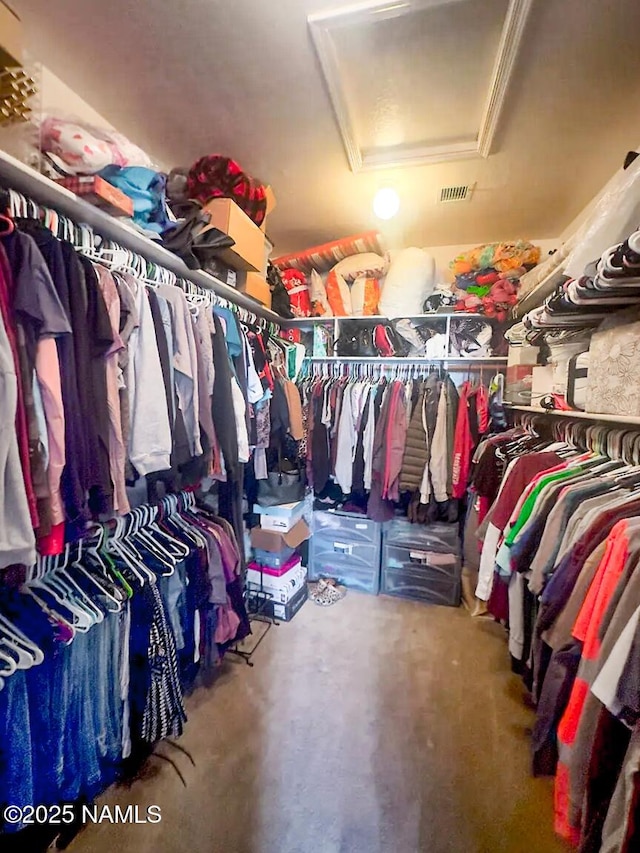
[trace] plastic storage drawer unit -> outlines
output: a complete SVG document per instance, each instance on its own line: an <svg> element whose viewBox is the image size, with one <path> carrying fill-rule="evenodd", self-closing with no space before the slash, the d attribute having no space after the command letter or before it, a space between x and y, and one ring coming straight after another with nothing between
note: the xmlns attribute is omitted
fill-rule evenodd
<svg viewBox="0 0 640 853"><path fill-rule="evenodd" d="M413 525L403 520L395 520L386 525L385 531L381 573L381 593L442 605L459 606L461 591L461 563L457 525L438 524L428 525Z"/></svg>
<svg viewBox="0 0 640 853"><path fill-rule="evenodd" d="M395 545L403 547L414 546L429 551L458 554L460 552L459 529L457 524L436 523L425 525L412 523L404 519L394 519L384 525L384 539L385 545Z"/></svg>
<svg viewBox="0 0 640 853"><path fill-rule="evenodd" d="M337 582L354 589L374 594L379 593L380 579L381 525L365 517L343 513L317 511L313 513L312 533L310 544L309 569L309 580L316 580L322 577L334 578Z"/></svg>

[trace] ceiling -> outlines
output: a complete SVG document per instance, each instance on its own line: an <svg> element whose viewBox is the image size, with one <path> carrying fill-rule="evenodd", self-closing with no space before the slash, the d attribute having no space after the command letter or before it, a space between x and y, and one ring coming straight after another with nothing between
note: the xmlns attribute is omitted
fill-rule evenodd
<svg viewBox="0 0 640 853"><path fill-rule="evenodd" d="M340 0L174 0L170 3L123 0L9 0L24 22L31 52L113 124L166 166L188 165L205 152L232 154L248 172L273 185L279 202L268 227L278 255L378 226L371 203L376 189L393 185L401 196L401 213L387 228L390 244L437 246L513 238L557 237L621 164L625 151L640 144L640 49L640 4L635 0L533 0L492 139L490 156L353 172L306 17L349 6ZM508 0L406 0L420 5L413 15L335 31L334 44L341 87L358 150L369 153L399 145L432 146L478 133ZM475 183L471 202L439 205L440 187Z"/></svg>

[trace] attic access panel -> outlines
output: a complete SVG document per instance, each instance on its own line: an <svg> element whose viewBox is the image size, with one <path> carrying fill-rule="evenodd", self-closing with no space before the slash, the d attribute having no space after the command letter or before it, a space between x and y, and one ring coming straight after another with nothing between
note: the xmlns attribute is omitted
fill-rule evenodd
<svg viewBox="0 0 640 853"><path fill-rule="evenodd" d="M310 15L308 21L352 171L416 165L489 156L532 0L369 0L331 11Z"/></svg>

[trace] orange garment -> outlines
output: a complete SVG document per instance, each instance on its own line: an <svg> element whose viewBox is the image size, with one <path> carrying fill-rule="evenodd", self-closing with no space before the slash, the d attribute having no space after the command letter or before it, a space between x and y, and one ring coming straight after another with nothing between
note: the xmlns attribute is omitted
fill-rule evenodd
<svg viewBox="0 0 640 853"><path fill-rule="evenodd" d="M628 555L629 539L627 533L627 519L616 523L607 539L606 549L576 620L572 633L575 638L583 643L580 665L572 689L568 704L558 727L559 760L556 773L555 788L555 829L558 834L577 846L580 841L580 827L572 826L569 819L571 795L569 768L572 747L575 741L582 714L594 674L593 662L597 660L600 650L599 635L603 619L623 572Z"/></svg>
<svg viewBox="0 0 640 853"><path fill-rule="evenodd" d="M290 429L290 434L294 440L299 441L304 437L303 421L302 416L302 408L300 394L297 387L293 382L286 380L283 385L289 413Z"/></svg>

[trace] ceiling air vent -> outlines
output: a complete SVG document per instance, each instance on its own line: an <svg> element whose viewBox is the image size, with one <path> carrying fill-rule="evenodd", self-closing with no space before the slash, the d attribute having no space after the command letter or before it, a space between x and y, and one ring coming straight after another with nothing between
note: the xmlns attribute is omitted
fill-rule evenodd
<svg viewBox="0 0 640 853"><path fill-rule="evenodd" d="M473 191L473 185L461 185L457 186L450 186L441 188L439 196L439 203L445 203L460 202L469 200Z"/></svg>

